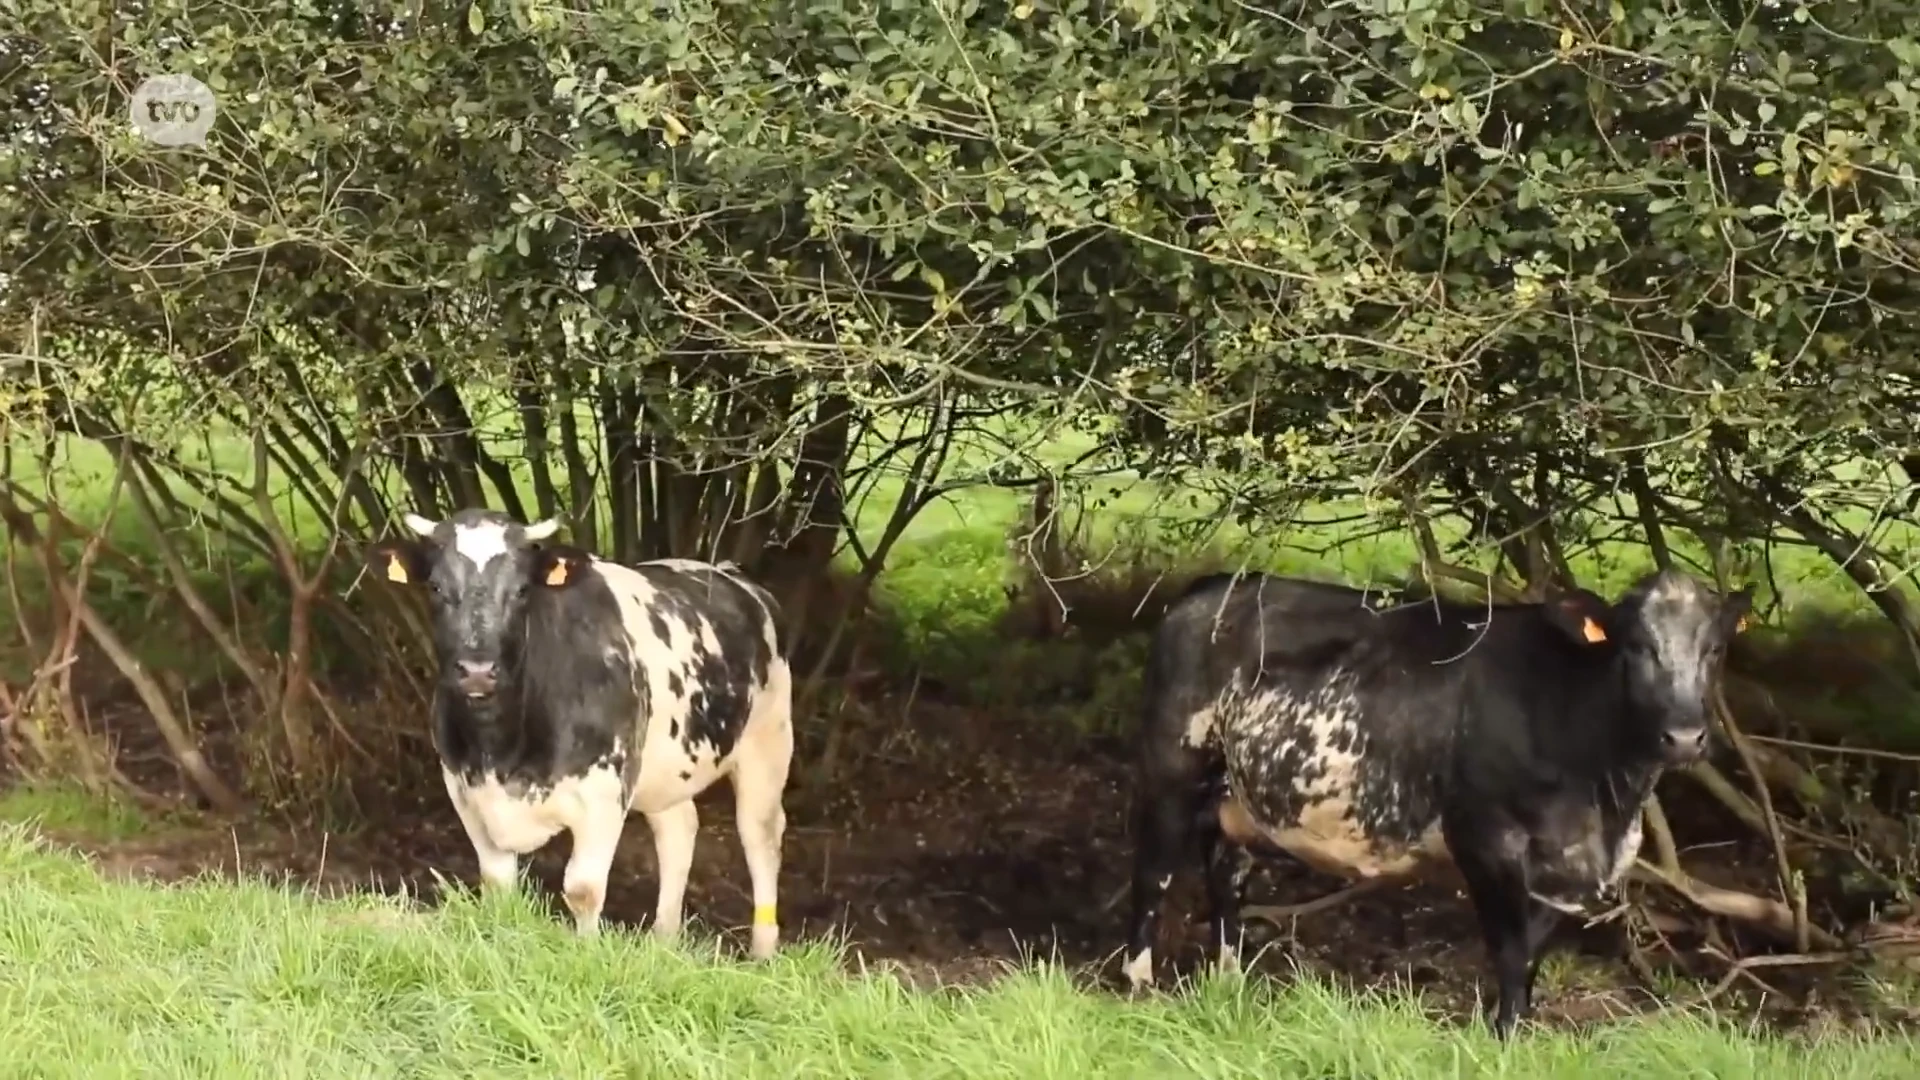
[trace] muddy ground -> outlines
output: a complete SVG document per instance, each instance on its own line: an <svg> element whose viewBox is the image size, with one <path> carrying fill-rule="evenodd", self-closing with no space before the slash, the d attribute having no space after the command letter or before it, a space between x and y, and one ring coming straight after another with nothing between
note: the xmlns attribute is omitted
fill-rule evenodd
<svg viewBox="0 0 1920 1080"><path fill-rule="evenodd" d="M837 783L793 786L780 897L786 937L843 936L860 963L891 967L921 986L978 982L1026 956L1052 957L1074 968L1088 984L1118 992L1129 855L1124 819L1129 789L1125 745L1045 733L1018 717L996 718L920 700L871 756L848 765ZM110 843L83 836L58 836L95 856L111 872L166 879L238 870L329 891L374 889L434 900L437 873L470 884L477 880L474 857L437 782L363 801L366 823L345 832L262 823L190 825ZM1248 923L1263 951L1251 967L1284 980L1302 967L1359 988L1418 987L1437 1014L1463 1020L1473 1014L1487 974L1478 931L1464 897L1423 885L1373 895L1296 920L1287 933ZM1575 1025L1665 1006L1700 993L1708 982L1660 975L1651 988L1623 960L1626 930L1617 923L1595 929L1564 928L1537 992L1543 1021ZM689 916L742 949L751 903L725 784L700 798L702 826L687 902ZM649 922L655 898L654 852L643 820L635 818L625 835L606 906L609 921L639 927ZM1197 875L1189 871L1170 895L1160 951L1162 984L1201 965L1204 936ZM1850 1022L1857 1009L1832 1010L1835 993L1799 987L1784 997L1740 988L1715 1000L1717 1007L1764 1011L1781 1022ZM1326 894L1340 884L1293 864L1263 866L1248 897L1253 904L1298 903ZM569 841L558 838L527 864L557 919L564 916L557 897ZM163 786L164 752L120 740L120 757L150 790ZM1687 968L1711 981L1721 970L1682 945L1677 953L1651 956L1656 967Z"/></svg>

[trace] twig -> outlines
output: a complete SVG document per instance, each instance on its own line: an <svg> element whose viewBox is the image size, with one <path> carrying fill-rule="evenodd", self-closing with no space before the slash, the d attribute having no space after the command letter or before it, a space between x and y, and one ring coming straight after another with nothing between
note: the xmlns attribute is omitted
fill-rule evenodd
<svg viewBox="0 0 1920 1080"><path fill-rule="evenodd" d="M1679 863L1677 846L1665 815L1663 805L1657 795L1650 795L1644 804L1643 813L1647 831L1654 843L1657 857L1655 864L1675 874L1683 873Z"/></svg>
<svg viewBox="0 0 1920 1080"><path fill-rule="evenodd" d="M1634 929L1635 921L1643 924L1664 952L1671 955L1676 951L1663 928L1655 918L1656 912L1644 905L1633 905L1626 926L1622 928L1626 952L1625 961L1628 967L1642 983L1646 987L1651 990L1658 985L1659 980Z"/></svg>
<svg viewBox="0 0 1920 1080"><path fill-rule="evenodd" d="M1754 734L1746 734L1746 738L1751 741L1806 751L1842 755L1867 757L1913 763L1920 763L1920 755L1868 748L1832 745Z"/></svg>
<svg viewBox="0 0 1920 1080"><path fill-rule="evenodd" d="M1798 951L1805 954L1810 948L1810 928L1805 887L1788 857L1783 830L1774 809L1767 779L1725 701L1724 686L1716 683L1713 694L1714 711L1726 735L1740 757L1747 772L1773 848L1783 898L1787 901L1793 914L1795 942Z"/></svg>
<svg viewBox="0 0 1920 1080"><path fill-rule="evenodd" d="M1750 974L1754 969L1829 964L1845 962L1853 958L1851 953L1837 951L1833 952L1759 955L1733 960L1717 949L1710 947L1702 950L1706 954L1730 963L1729 969L1713 987L1687 1003L1695 1007L1707 1004L1726 991L1735 981L1744 976L1751 979L1768 992L1784 997L1780 991Z"/></svg>
<svg viewBox="0 0 1920 1080"><path fill-rule="evenodd" d="M56 573L48 582L64 602L68 604L101 651L129 682L154 719L177 763L195 786L219 811L230 814L239 812L243 805L240 796L221 780L172 708L159 686L132 652L86 599L63 574Z"/></svg>
<svg viewBox="0 0 1920 1080"><path fill-rule="evenodd" d="M1378 890L1388 883L1388 879L1377 878L1362 881L1310 901L1287 905L1259 905L1243 907L1240 913L1242 919L1257 919L1281 927L1285 922L1342 905L1362 895Z"/></svg>

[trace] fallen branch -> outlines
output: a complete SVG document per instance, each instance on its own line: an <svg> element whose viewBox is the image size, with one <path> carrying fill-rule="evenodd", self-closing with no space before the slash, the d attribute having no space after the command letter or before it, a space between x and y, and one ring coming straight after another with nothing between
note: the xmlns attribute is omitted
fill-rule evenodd
<svg viewBox="0 0 1920 1080"><path fill-rule="evenodd" d="M1678 852L1664 811L1657 796L1647 801L1643 811L1646 830L1655 850L1655 862L1638 859L1631 875L1639 880L1664 885L1683 896L1702 910L1749 924L1784 942L1795 942L1799 937L1794 913L1786 904L1761 896L1708 884L1687 873L1679 864ZM1825 950L1843 947L1839 939L1821 928L1807 924L1807 935Z"/></svg>
<svg viewBox="0 0 1920 1080"><path fill-rule="evenodd" d="M1388 882L1383 879L1363 881L1312 900L1290 905L1264 905L1242 906L1240 918L1264 921L1279 926L1286 921L1337 907L1362 895L1382 888ZM1110 912L1126 899L1131 888L1131 884L1122 884L1100 908L1102 913Z"/></svg>
<svg viewBox="0 0 1920 1080"><path fill-rule="evenodd" d="M1388 883L1385 878L1362 881L1310 901L1287 905L1259 905L1242 907L1240 914L1241 918L1265 921L1278 927L1291 920L1340 906L1362 895L1376 891Z"/></svg>
<svg viewBox="0 0 1920 1080"><path fill-rule="evenodd" d="M1636 862L1632 875L1638 880L1666 886L1687 899L1703 911L1747 924L1785 943L1793 943L1798 936L1794 913L1785 903L1749 893L1708 884L1680 870L1663 869L1642 859ZM1842 944L1838 938L1819 927L1807 924L1807 936L1824 949L1838 949Z"/></svg>
<svg viewBox="0 0 1920 1080"><path fill-rule="evenodd" d="M1717 950L1709 948L1703 951L1709 955L1729 963L1729 969L1714 986L1686 1003L1689 1008L1706 1005L1723 993L1742 976L1752 979L1767 992L1786 996L1779 991L1750 974L1756 969L1843 963L1853 958L1852 954L1840 951L1805 954L1781 954L1759 955L1733 960Z"/></svg>

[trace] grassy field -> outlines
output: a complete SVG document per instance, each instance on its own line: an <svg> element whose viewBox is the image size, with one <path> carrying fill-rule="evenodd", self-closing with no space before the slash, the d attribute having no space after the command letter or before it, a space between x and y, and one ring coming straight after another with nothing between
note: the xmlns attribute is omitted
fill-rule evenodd
<svg viewBox="0 0 1920 1080"><path fill-rule="evenodd" d="M697 934L677 949L619 931L585 943L526 903L458 897L429 914L376 898L324 902L267 884L191 883L162 888L117 882L17 827L0 826L0 1075L43 1077L656 1077L797 1078L812 1077L1317 1077L1909 1077L1920 1074L1920 1049L1908 1036L1789 1038L1746 1034L1705 1017L1678 1012L1574 1033L1531 1031L1502 1048L1481 1027L1434 1024L1406 994L1346 997L1309 980L1281 986L1208 979L1189 992L1134 1001L1077 987L1068 972L1038 964L985 987L922 992L883 972L847 973L830 947L809 943L764 966L728 958Z"/></svg>

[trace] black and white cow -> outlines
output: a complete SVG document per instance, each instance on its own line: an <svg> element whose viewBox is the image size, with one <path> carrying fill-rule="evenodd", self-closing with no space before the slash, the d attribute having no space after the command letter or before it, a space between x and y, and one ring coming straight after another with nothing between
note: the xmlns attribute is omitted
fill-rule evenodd
<svg viewBox="0 0 1920 1080"><path fill-rule="evenodd" d="M730 778L753 897L752 955L765 958L778 947L777 886L785 822L783 795L792 755L791 676L776 633L774 600L730 565L665 559L631 566L605 561L577 548L540 544L558 530L555 520L523 525L499 513L469 508L440 523L408 513L404 524L420 538L383 541L369 549L368 562L384 579L429 588L439 675L432 703L433 733L449 795L476 853L484 886L510 890L517 884L518 860L566 829L573 836L563 893L581 935L597 933L611 864L629 812L644 814L654 840L660 879L653 931L664 938L678 934L698 826L694 797L722 777Z"/></svg>
<svg viewBox="0 0 1920 1080"><path fill-rule="evenodd" d="M1360 880L1413 878L1429 871L1467 886L1500 986L1493 1028L1504 1037L1527 1011L1541 946L1562 912L1582 912L1614 890L1639 851L1641 808L1662 768L1694 760L1706 751L1711 692L1726 646L1751 609L1749 589L1723 596L1680 573L1644 577L1612 605L1581 589L1535 604L1491 606L1426 599L1381 608L1377 592L1259 575L1215 575L1197 582L1170 606L1151 644L1133 823L1136 845L1127 974L1136 987L1151 983L1160 904L1180 862L1197 853L1205 871L1213 944L1222 967L1237 967L1244 884L1254 855L1285 853L1316 869Z"/></svg>

